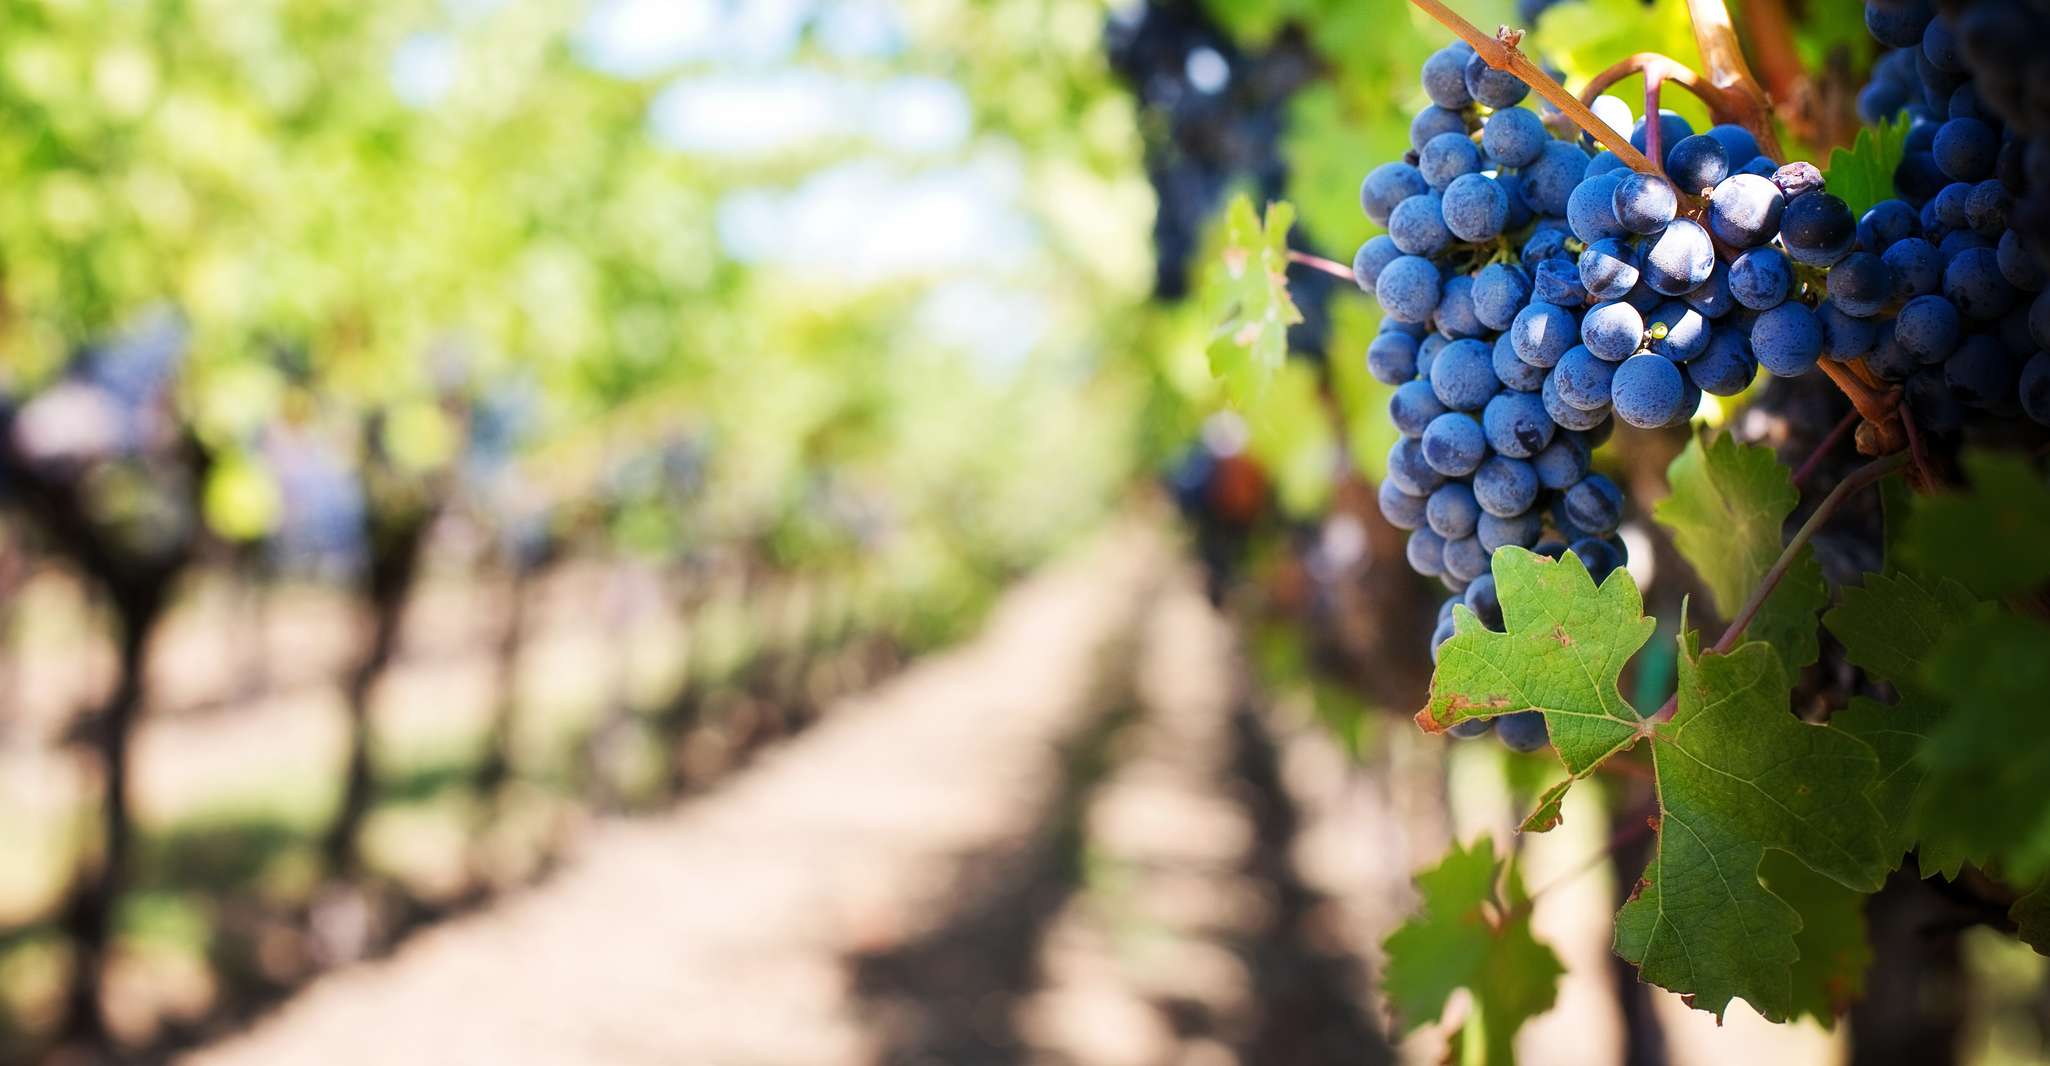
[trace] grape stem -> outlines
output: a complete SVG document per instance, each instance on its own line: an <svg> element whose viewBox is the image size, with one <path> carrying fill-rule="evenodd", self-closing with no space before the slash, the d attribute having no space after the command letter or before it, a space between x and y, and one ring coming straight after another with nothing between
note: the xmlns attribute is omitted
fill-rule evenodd
<svg viewBox="0 0 2050 1066"><path fill-rule="evenodd" d="M1705 66L1708 81L1723 99L1726 113L1753 134L1762 152L1776 162L1786 162L1773 125L1772 100L1750 71L1724 0L1688 0L1689 15L1697 46Z"/></svg>
<svg viewBox="0 0 2050 1066"><path fill-rule="evenodd" d="M1614 153L1633 170L1655 175L1661 172L1647 156L1630 145L1628 139L1610 127L1519 49L1523 31L1504 27L1494 36L1489 36L1439 0L1410 0L1413 4L1467 42L1492 67L1510 72L1555 106L1576 126Z"/></svg>
<svg viewBox="0 0 2050 1066"><path fill-rule="evenodd" d="M1897 415L1899 399L1897 394L1890 395L1873 389L1857 374L1845 365L1826 358L1818 362L1819 368L1832 380L1851 402L1857 413L1866 421L1876 424L1883 424Z"/></svg>
<svg viewBox="0 0 2050 1066"><path fill-rule="evenodd" d="M1726 655L1736 647L1744 632L1797 559L1800 552L1843 504L1865 488L1901 470L1910 463L1910 456L1903 451L1867 463L1843 479L1821 502L1793 536L1708 654ZM1646 727L1670 719L1677 710L1677 693L1646 721Z"/></svg>
<svg viewBox="0 0 2050 1066"><path fill-rule="evenodd" d="M1915 469L1915 486L1923 492L1933 491L1940 484L1920 433L1916 426L1912 410L1904 396L1900 404L1901 423L1909 445L1909 453L1912 457Z"/></svg>
<svg viewBox="0 0 2050 1066"><path fill-rule="evenodd" d="M1813 84L1796 51L1790 20L1783 0L1739 0L1746 30L1761 69L1766 92L1780 103L1812 102L1814 94ZM1805 139L1814 142L1817 124L1806 108L1795 107L1791 112L1783 108L1779 113Z"/></svg>
<svg viewBox="0 0 2050 1066"><path fill-rule="evenodd" d="M1798 489L1827 456L1863 418L1858 411L1854 409L1845 415L1794 473L1792 477L1792 484Z"/></svg>
<svg viewBox="0 0 2050 1066"><path fill-rule="evenodd" d="M1311 268L1336 277L1351 281L1355 280L1352 270L1349 266L1330 259L1289 248L1287 258L1289 262Z"/></svg>

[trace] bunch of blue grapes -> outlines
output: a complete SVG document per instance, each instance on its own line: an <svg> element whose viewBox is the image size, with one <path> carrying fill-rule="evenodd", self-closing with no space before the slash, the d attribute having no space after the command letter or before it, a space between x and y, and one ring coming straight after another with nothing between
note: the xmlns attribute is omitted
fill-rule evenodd
<svg viewBox="0 0 2050 1066"><path fill-rule="evenodd" d="M2040 37L2027 47L2005 38L2026 28L2007 24L2022 13L1987 5L1961 8L1956 22L1919 1L1891 0L1866 5L1867 28L1891 50L1880 59L1858 101L1862 117L1873 123L1905 114L1910 122L1905 154L1893 178L1898 197L1883 201L1850 226L1832 218L1826 250L1843 249L1827 266L1834 313L1843 326L1830 355L1862 359L1879 377L1902 384L1916 422L1940 433L1959 431L1973 410L2050 424L2050 271L2019 223L2045 190L2030 188L2030 170L2046 162L2018 122L2043 118L2024 109L2029 86L2014 76L2022 68L2046 75ZM2016 46L2031 54L2026 60L2013 56Z"/></svg>
<svg viewBox="0 0 2050 1066"><path fill-rule="evenodd" d="M1410 532L1406 556L1415 571L1440 579L1452 593L1439 613L1432 653L1452 634L1452 607L1463 602L1491 629L1504 627L1489 563L1493 551L1511 544L1559 557L1571 549L1599 581L1625 562L1622 491L1591 466L1591 454L1613 429L1612 414L1647 425L1685 421L1694 406L1677 380L1670 396L1657 396L1628 373L1619 386L1611 380L1625 353L1595 357L1590 346L1616 353L1619 322L1596 314L1578 263L1583 246L1568 220L1592 161L1580 142L1556 138L1538 112L1522 106L1529 88L1511 74L1490 67L1462 42L1431 55L1421 73L1430 104L1411 124L1412 152L1369 173L1360 190L1364 212L1388 231L1367 241L1354 260L1355 279L1383 306L1384 323L1367 356L1372 375L1395 388L1389 411L1402 436L1390 453L1379 504L1388 521ZM1532 752L1548 742L1542 715L1532 712L1456 726L1455 735L1475 736L1492 730L1511 748ZM1641 322L1627 347L1635 353L1645 332Z"/></svg>

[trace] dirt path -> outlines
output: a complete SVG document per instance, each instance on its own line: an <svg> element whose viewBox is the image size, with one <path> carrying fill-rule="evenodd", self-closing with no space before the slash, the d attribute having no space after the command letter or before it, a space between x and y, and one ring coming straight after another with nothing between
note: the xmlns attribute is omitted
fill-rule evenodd
<svg viewBox="0 0 2050 1066"><path fill-rule="evenodd" d="M857 1062L878 1054L874 1027L864 1027L854 972L843 960L903 945L957 888L960 863L1003 842L1034 837L1048 798L1062 791L1074 745L1112 712L1096 680L1120 666L1120 642L1159 576L1162 547L1154 535L1127 532L1073 565L1036 579L1013 594L979 639L828 715L822 726L769 755L725 790L658 818L601 823L558 877L522 897L419 936L390 959L325 978L247 1033L181 1060L210 1066L379 1062L385 1064L641 1063L774 1064Z"/></svg>

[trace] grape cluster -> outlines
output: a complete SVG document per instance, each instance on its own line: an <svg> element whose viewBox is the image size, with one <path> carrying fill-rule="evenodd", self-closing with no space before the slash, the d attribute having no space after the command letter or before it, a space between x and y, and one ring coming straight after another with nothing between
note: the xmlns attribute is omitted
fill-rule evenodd
<svg viewBox="0 0 2050 1066"><path fill-rule="evenodd" d="M1876 0L1865 7L1868 29L1893 50L1881 57L1859 99L1860 116L1873 123L1904 113L1910 118L1905 154L1893 178L1898 197L1877 204L1842 235L1845 219L1832 219L1847 250L1827 263L1831 302L1844 326L1832 357L1859 358L1883 379L1902 383L1916 422L1940 433L1961 430L1971 409L2050 424L2050 277L2039 251L2016 224L2033 165L2050 164L2050 156L2000 113L2015 114L2030 87L2012 78L2013 63L1974 64L1964 44L1970 38L1975 52L2014 58L2016 42L1997 41L2009 15L1988 4L1960 12L1956 24L1920 0ZM2016 62L2042 71L2040 59ZM2041 36L2028 48L2041 53Z"/></svg>
<svg viewBox="0 0 2050 1066"><path fill-rule="evenodd" d="M1622 491L1591 466L1591 454L1613 430L1613 416L1643 427L1685 422L1702 391L1679 367L1687 329L1700 332L1704 317L1683 299L1708 288L1708 268L1668 258L1681 252L1674 214L1632 232L1618 226L1616 209L1590 197L1614 197L1620 180L1607 153L1592 158L1578 141L1558 139L1537 112L1521 106L1529 90L1517 77L1489 66L1462 42L1431 55L1421 73L1430 104L1412 122L1410 155L1372 170L1360 189L1365 214L1388 230L1363 245L1353 263L1356 282L1376 296L1386 314L1367 356L1371 374L1395 388L1389 412L1402 437L1391 451L1378 502L1387 520L1410 533L1406 559L1417 572L1440 578L1453 593L1439 613L1432 653L1451 635L1453 605L1464 602L1490 629L1504 626L1488 558L1509 544L1559 557L1570 549L1599 581L1625 562ZM1455 726L1454 735L1473 736L1492 730L1514 750L1534 751L1548 741L1541 713L1529 712ZM1747 353L1714 384L1733 391L1751 379ZM1606 99L1604 109L1624 127L1630 126L1627 106ZM1662 247L1649 270L1639 260L1638 245ZM1670 267L1691 279L1677 288L1657 271ZM1590 251L1598 246L1618 259L1613 265ZM1606 218L1600 233L1580 232Z"/></svg>

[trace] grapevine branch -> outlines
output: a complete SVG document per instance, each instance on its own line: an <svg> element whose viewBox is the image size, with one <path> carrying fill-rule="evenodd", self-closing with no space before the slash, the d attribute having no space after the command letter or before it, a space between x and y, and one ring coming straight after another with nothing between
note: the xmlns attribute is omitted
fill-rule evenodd
<svg viewBox="0 0 2050 1066"><path fill-rule="evenodd" d="M1327 258L1289 248L1287 258L1289 262L1311 268L1330 275L1350 281L1355 280L1353 272L1349 266Z"/></svg>
<svg viewBox="0 0 2050 1066"><path fill-rule="evenodd" d="M1863 418L1854 408L1830 431L1792 476L1792 483L1797 489L1841 441Z"/></svg>
<svg viewBox="0 0 2050 1066"><path fill-rule="evenodd" d="M1656 175L1661 172L1646 155L1630 145L1628 140L1600 119L1584 104L1520 51L1521 31L1504 27L1494 36L1490 36L1455 12L1440 0L1410 0L1416 6L1469 43L1490 67L1509 71L1564 113L1573 123L1615 154L1632 170Z"/></svg>

